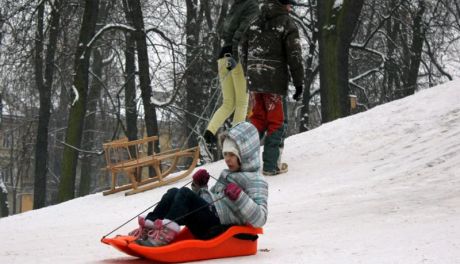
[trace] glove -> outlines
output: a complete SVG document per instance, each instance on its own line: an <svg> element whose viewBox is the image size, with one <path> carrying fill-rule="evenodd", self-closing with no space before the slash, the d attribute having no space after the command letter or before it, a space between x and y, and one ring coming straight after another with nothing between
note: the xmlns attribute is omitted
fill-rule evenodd
<svg viewBox="0 0 460 264"><path fill-rule="evenodd" d="M295 87L295 89L296 90L293 96L293 98L295 101L299 101L301 97L303 89L303 87L302 86L299 86Z"/></svg>
<svg viewBox="0 0 460 264"><path fill-rule="evenodd" d="M226 54L229 54L231 57L232 53L232 46L224 46L221 50L219 56L219 58L222 58L226 56Z"/></svg>
<svg viewBox="0 0 460 264"><path fill-rule="evenodd" d="M193 183L198 187L206 186L209 180L210 176L208 172L204 169L199 169L198 172L197 170L193 176Z"/></svg>
<svg viewBox="0 0 460 264"><path fill-rule="evenodd" d="M233 70L236 67L237 63L235 59L231 56L227 57L227 64L226 69L229 71Z"/></svg>
<svg viewBox="0 0 460 264"><path fill-rule="evenodd" d="M233 201L237 200L242 190L241 189L237 184L233 183L229 183L226 187L224 191L225 195L231 200Z"/></svg>

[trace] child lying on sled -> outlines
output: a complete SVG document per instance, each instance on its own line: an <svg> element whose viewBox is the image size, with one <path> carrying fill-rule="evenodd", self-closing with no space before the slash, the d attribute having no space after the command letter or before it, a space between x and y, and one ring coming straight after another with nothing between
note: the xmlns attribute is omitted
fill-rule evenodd
<svg viewBox="0 0 460 264"><path fill-rule="evenodd" d="M255 227L261 227L265 224L267 217L268 184L259 172L260 166L260 158L259 154L260 144L257 129L251 124L247 122L242 122L230 129L223 142L223 155L228 168L223 170L214 186L208 189L209 173L203 169L198 170L193 176L192 190L186 187L169 189L163 196L157 206L145 217L138 217L139 227L129 234L136 237L136 242L141 245L148 246L162 246L171 243L179 232L181 224L187 226L194 236L199 239L209 239L218 235L231 225L251 225Z"/></svg>

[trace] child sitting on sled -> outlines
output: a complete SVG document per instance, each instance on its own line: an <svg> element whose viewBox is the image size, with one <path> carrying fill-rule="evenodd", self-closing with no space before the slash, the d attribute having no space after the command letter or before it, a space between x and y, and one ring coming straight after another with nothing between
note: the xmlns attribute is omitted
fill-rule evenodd
<svg viewBox="0 0 460 264"><path fill-rule="evenodd" d="M169 189L152 212L148 213L146 217L139 217L139 227L129 234L137 237L136 242L141 245L148 246L162 246L171 243L179 232L181 224L187 226L193 235L199 239L208 239L218 235L231 225L251 225L255 227L261 227L265 224L267 217L268 184L259 173L260 165L259 151L260 147L258 131L253 125L247 122L242 122L233 127L224 138L223 145L223 155L228 168L223 170L214 186L208 189L208 181L210 176L206 170L200 169L193 176L192 190L186 187Z"/></svg>

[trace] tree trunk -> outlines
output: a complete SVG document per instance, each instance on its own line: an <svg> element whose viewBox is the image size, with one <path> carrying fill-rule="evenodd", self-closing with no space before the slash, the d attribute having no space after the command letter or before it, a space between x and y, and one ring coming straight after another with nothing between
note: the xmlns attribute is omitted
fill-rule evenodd
<svg viewBox="0 0 460 264"><path fill-rule="evenodd" d="M125 79L126 83L125 90L125 100L126 118L126 122L127 136L129 140L136 140L138 136L137 119L138 115L136 101L135 102L136 96L135 73L135 44L132 37L130 33L125 36L126 38L127 46L125 52L126 63L125 74L126 78Z"/></svg>
<svg viewBox="0 0 460 264"><path fill-rule="evenodd" d="M85 150L93 148L96 144L95 142L96 116L98 99L101 93L102 85L98 79L93 78L92 84L88 96L88 101L87 110L88 114L85 120L85 128L83 137L85 142L82 145ZM92 165L93 155L85 153L82 158L81 163L81 167L79 191L79 196L83 196L90 193L91 183L91 177L94 173L94 169ZM103 58L101 53L97 48L93 52L93 64L92 66L94 75L100 78L102 77Z"/></svg>
<svg viewBox="0 0 460 264"><path fill-rule="evenodd" d="M202 70L199 62L201 58L199 58L199 51L198 47L200 27L199 26L201 23L199 15L198 2L197 0L186 0L187 13L185 29L186 39L186 67L188 70L185 77L186 81L186 92L185 103L186 113L200 113L203 109L201 102L203 98L203 88L202 88L199 80ZM186 123L184 129L187 137L189 133L193 133L192 129L194 128L201 132L203 129L195 127L199 119L194 115L186 114ZM197 135L189 137L188 147L192 147L197 145Z"/></svg>
<svg viewBox="0 0 460 264"><path fill-rule="evenodd" d="M395 41L397 37L398 32L401 32L399 19L389 19L386 23L386 30L388 35L387 44L387 55L386 55L388 59L385 63L385 70L383 88L380 97L380 103L384 103L393 100L394 96L394 91L400 89L401 87L398 80L398 72L397 65L395 59L395 54L396 48ZM390 4L388 9L390 10L394 8L398 4L398 0L391 0Z"/></svg>
<svg viewBox="0 0 460 264"><path fill-rule="evenodd" d="M38 209L46 206L47 188L48 138L48 133L50 117L51 103L51 95L53 80L55 55L60 23L60 2L56 0L53 7L52 5L51 14L49 40L46 51L45 62L45 76L43 85L42 70L41 70L43 63L42 59L43 35L43 15L44 3L43 1L38 10L38 24L36 44L36 59L35 63L36 71L36 79L37 87L39 91L40 105L35 152L35 169L34 192L34 197L33 208Z"/></svg>
<svg viewBox="0 0 460 264"><path fill-rule="evenodd" d="M2 178L0 178L0 218L3 217L5 217L9 215L8 200L8 192Z"/></svg>
<svg viewBox="0 0 460 264"><path fill-rule="evenodd" d="M71 87L73 79L72 71L71 67L66 66L68 58L64 56L57 56L56 61L57 67L62 70L62 76L60 73L60 81L56 84L59 91L58 94L58 102L54 102L57 104L55 111L52 116L52 123L59 131L55 133L54 138L53 146L49 154L49 168L52 173L52 177L48 181L48 192L50 193L51 199L50 203L55 205L58 201L58 196L60 177L62 170L62 162L64 149L61 142L65 142L65 130L63 130L68 123L70 99L68 95L70 91L66 89ZM70 37L72 33L62 29L61 35L62 51L66 54L70 54L71 44L73 42ZM70 16L69 10L64 8L61 10L62 22L64 25L64 18Z"/></svg>
<svg viewBox="0 0 460 264"><path fill-rule="evenodd" d="M49 110L50 93L45 86L43 80L43 64L44 24L43 20L44 16L44 7L45 3L41 2L37 9L37 29L35 39L35 58L34 62L35 74L35 81L37 89L39 92L40 105L38 126L37 130L36 147L35 156L37 157L35 160L34 196L34 208L38 209L45 206L46 188L46 174L47 146ZM44 107L48 107L46 111Z"/></svg>
<svg viewBox="0 0 460 264"><path fill-rule="evenodd" d="M80 34L75 56L75 75L73 87L76 91L75 97L70 110L67 130L66 135L66 145L64 149L61 178L59 186L58 198L59 202L66 201L75 198L75 187L76 171L78 160L78 151L74 148L80 148L81 143L84 120L86 112L88 84L88 71L91 51L86 48L89 41L94 34L98 12L99 0L85 0L85 7Z"/></svg>
<svg viewBox="0 0 460 264"><path fill-rule="evenodd" d="M317 16L314 7L310 6L314 23L311 27L312 37L307 58L305 70L305 85L304 89L302 102L303 106L301 109L300 117L301 116L299 128L299 132L303 132L308 131L310 121L309 118L309 103L311 99L311 95L310 91L316 75L317 71L313 69L313 60L317 46L318 36L318 25Z"/></svg>
<svg viewBox="0 0 460 264"><path fill-rule="evenodd" d="M425 35L425 28L423 24L423 17L425 10L425 0L419 0L419 8L414 19L413 29L412 42L410 50L410 63L409 68L405 82L405 88L402 93L403 97L408 96L414 94L417 87L417 81L419 69L421 61L421 57Z"/></svg>
<svg viewBox="0 0 460 264"><path fill-rule="evenodd" d="M125 90L125 98L126 120L126 124L127 136L129 140L136 140L138 136L137 120L138 114L135 100L136 96L135 70L135 42L132 33L126 33L125 36L126 43L125 56L125 83L126 81ZM129 24L133 26L133 23L130 14L126 5L126 1L123 1L123 4L126 18Z"/></svg>
<svg viewBox="0 0 460 264"><path fill-rule="evenodd" d="M84 137L83 149L88 150L93 148L96 144L95 140L96 136L95 133L96 127L97 107L103 85L102 81L103 71L103 55L102 48L96 48L93 52L93 56L92 73L94 74L88 96L87 111L88 114L85 120L83 139ZM79 196L83 196L89 194L91 190L91 183L96 170L98 169L94 168L95 155L85 153L82 158L81 165L80 179L79 192ZM108 1L103 1L100 6L98 19L100 25L105 23L110 6Z"/></svg>
<svg viewBox="0 0 460 264"><path fill-rule="evenodd" d="M131 12L131 17L135 28L134 37L136 44L138 61L141 95L142 98L145 116L145 122L147 134L149 136L159 135L155 106L151 103L152 95L152 90L150 82L151 82L149 72L149 60L146 39L142 10L141 9L141 4L139 0L128 1L129 9ZM157 140L154 147L155 152L160 152L159 142ZM152 153L150 145L148 152Z"/></svg>
<svg viewBox="0 0 460 264"><path fill-rule="evenodd" d="M325 123L349 115L350 111L349 99L348 72L348 54L352 36L362 8L364 0L344 0L342 6L333 8L335 0L326 0L322 1L318 1L319 30L319 50L320 86L322 114L322 122Z"/></svg>

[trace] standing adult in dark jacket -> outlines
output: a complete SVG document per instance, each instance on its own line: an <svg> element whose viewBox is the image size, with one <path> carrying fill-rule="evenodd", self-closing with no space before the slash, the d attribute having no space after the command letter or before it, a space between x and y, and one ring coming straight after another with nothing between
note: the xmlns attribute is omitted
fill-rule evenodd
<svg viewBox="0 0 460 264"><path fill-rule="evenodd" d="M299 100L302 92L304 71L302 60L299 32L293 20L289 15L293 2L292 0L266 0L261 9L261 15L248 27L241 45L241 56L247 77L249 89L252 93L253 107L250 119L259 131L261 138L266 132L265 145L263 155L263 174L268 175L275 175L287 171L287 164L280 162L280 148L283 143L286 128L284 123L286 114L283 110L283 100L287 93L290 76L292 77L296 92L292 98Z"/></svg>
<svg viewBox="0 0 460 264"><path fill-rule="evenodd" d="M248 97L247 84L241 64L239 63L238 48L242 34L247 29L248 25L259 13L259 8L257 0L235 0L232 5L229 12L224 21L222 38L224 43L219 55L218 64L218 70L223 96L223 103L214 114L209 123L204 135L205 140L209 144L217 143L216 136L217 131L227 118L234 112L232 126L246 120L248 101Z"/></svg>

